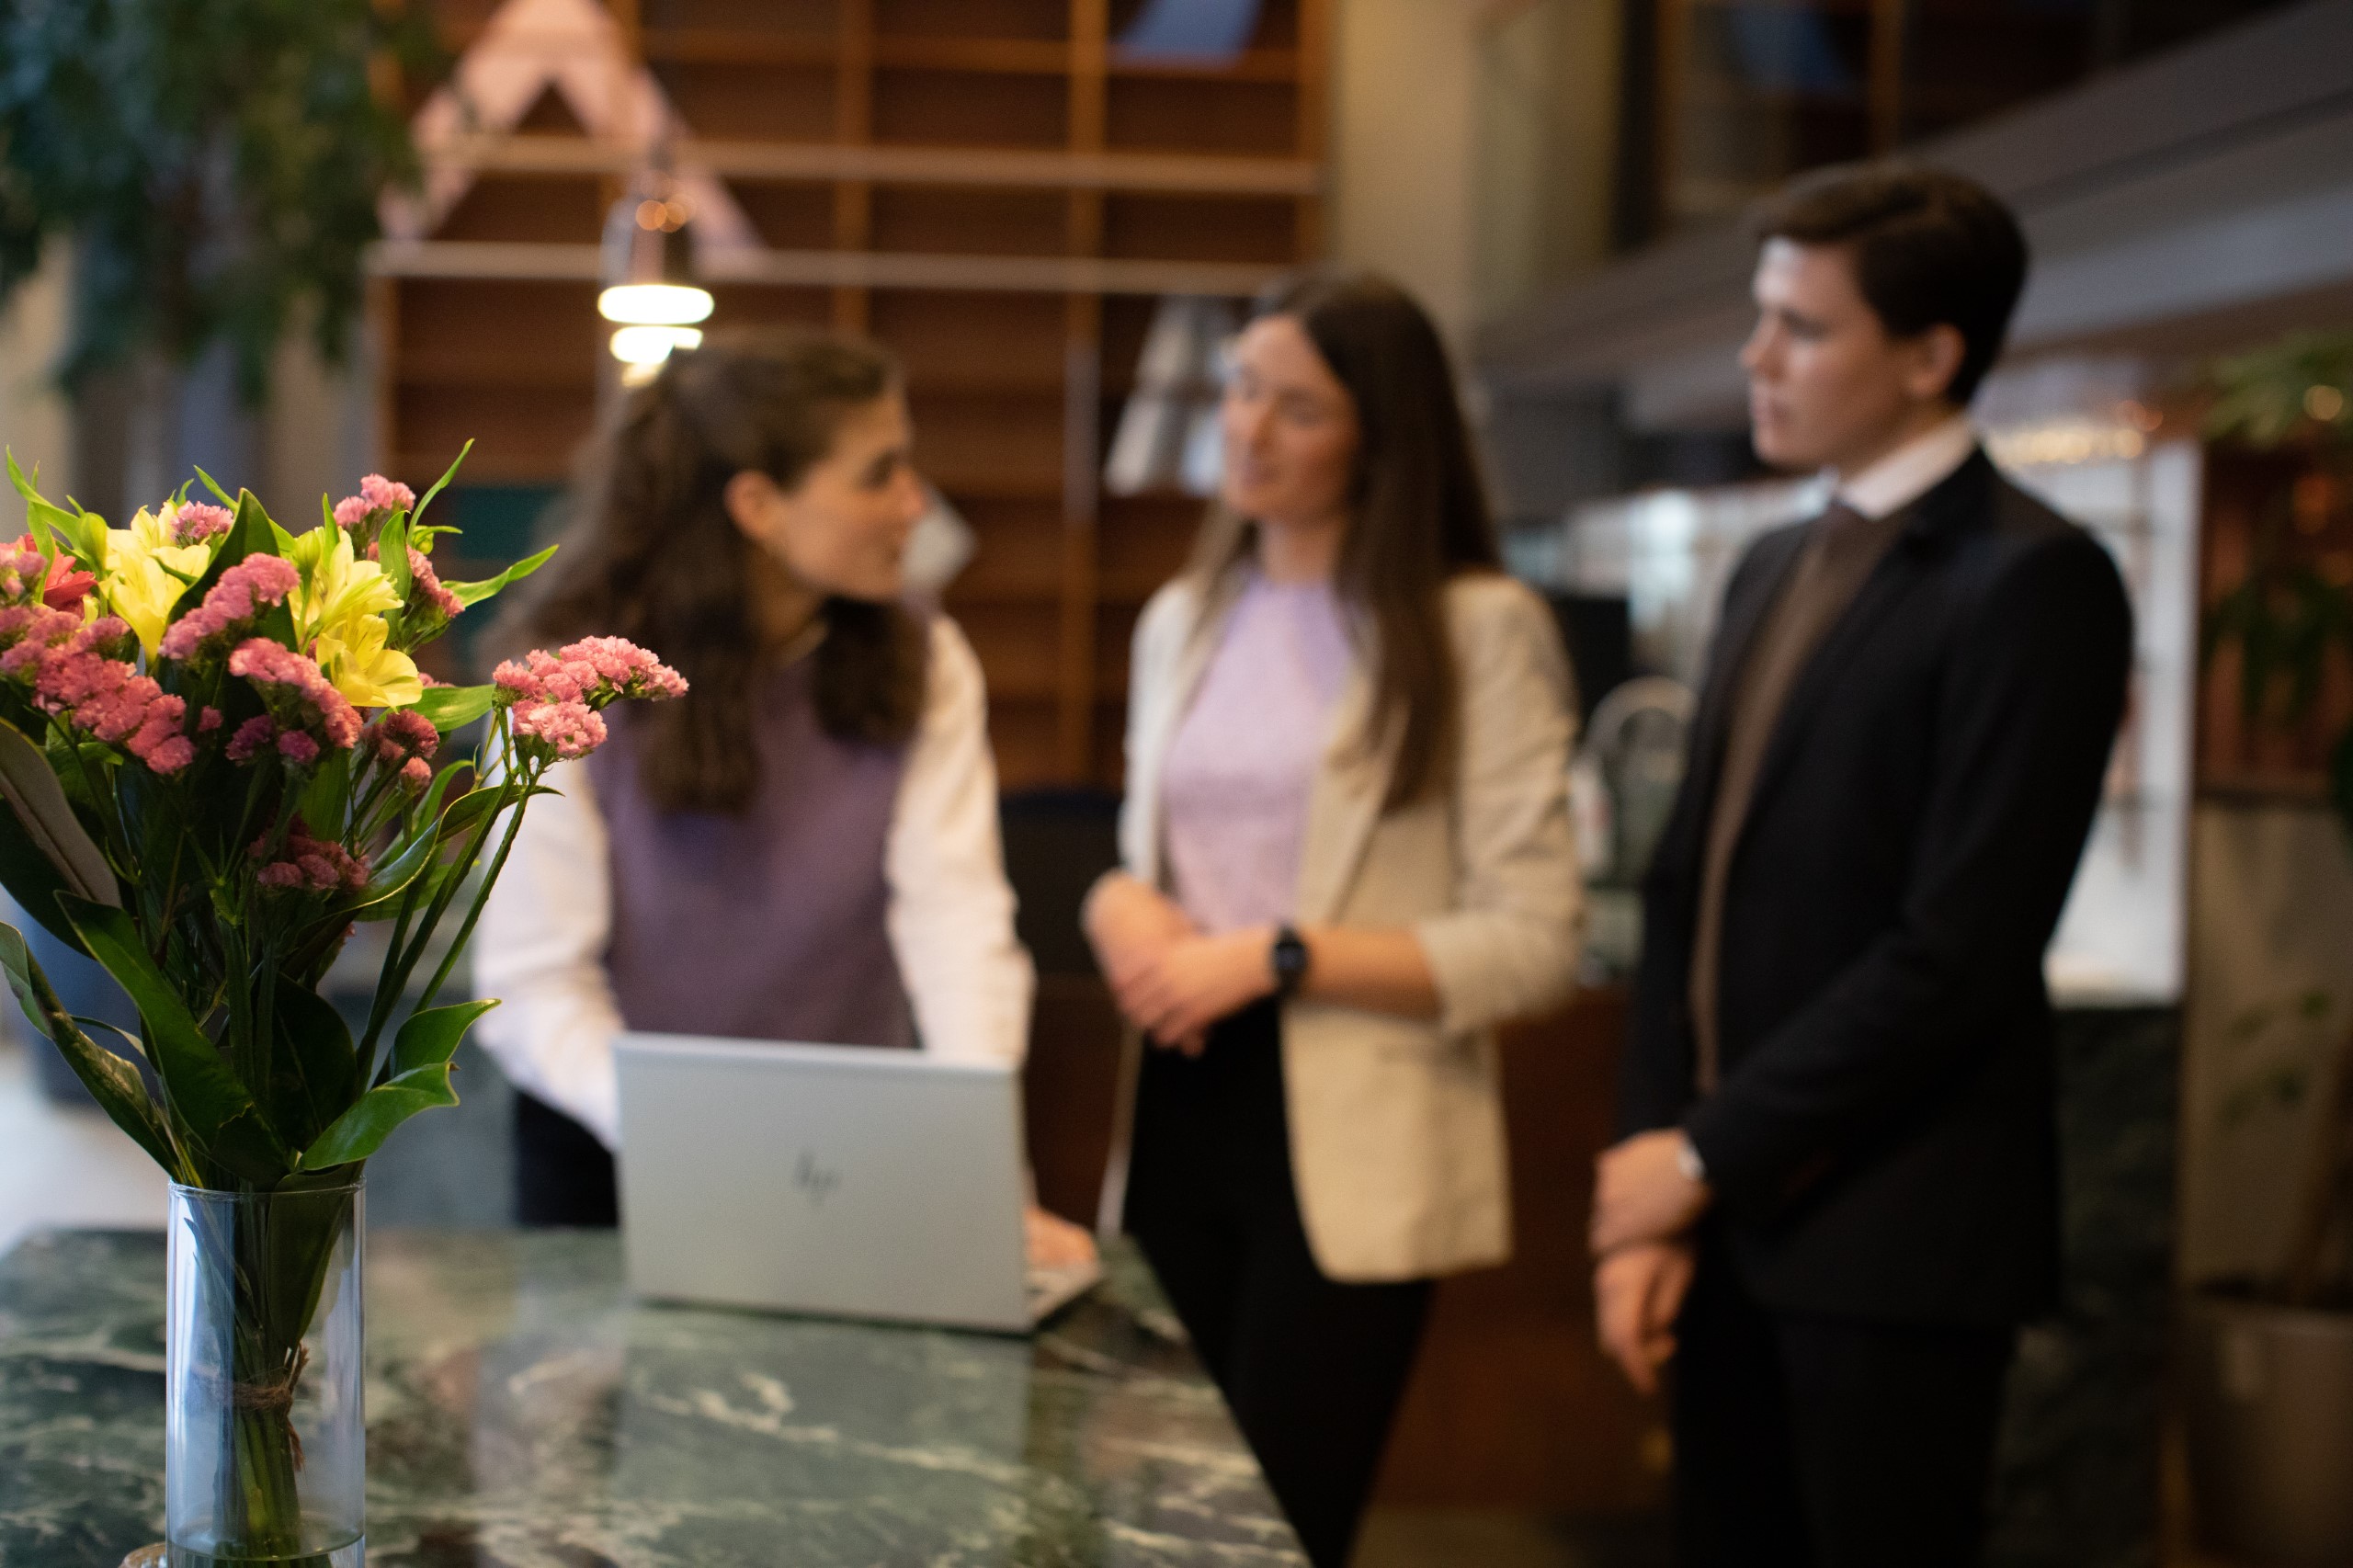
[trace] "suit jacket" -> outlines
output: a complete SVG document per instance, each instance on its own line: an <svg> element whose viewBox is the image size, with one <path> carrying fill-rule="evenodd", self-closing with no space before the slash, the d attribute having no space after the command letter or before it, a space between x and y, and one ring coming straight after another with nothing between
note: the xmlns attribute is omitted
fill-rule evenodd
<svg viewBox="0 0 2353 1568"><path fill-rule="evenodd" d="M2057 1289L2057 1161L2051 1008L2041 966L2093 817L2124 700L2131 651L2131 610L2117 570L2098 542L2003 480L1981 450L1910 507L1896 541L1797 677L1768 747L1724 887L1719 1015L1720 1088L1697 1099L1688 981L1704 846L1739 671L1804 541L1802 525L1759 538L1733 573L1695 718L1688 772L1646 881L1643 949L1620 1090L1624 1131L1682 1125L1706 1165L1733 1256L1756 1297L1772 1308L1892 1321L2006 1323L2044 1311Z"/></svg>
<svg viewBox="0 0 2353 1568"><path fill-rule="evenodd" d="M1446 591L1446 608L1461 697L1460 752L1447 788L1384 812L1392 752L1358 744L1370 694L1361 665L1336 707L1322 766L1313 783L1295 906L1299 924L1413 928L1436 977L1441 1017L1427 1021L1296 1001L1283 1007L1283 1062L1293 1177L1310 1250L1327 1277L1347 1281L1403 1280L1499 1262L1509 1255L1507 1171L1493 1024L1553 1006L1573 989L1583 906L1563 788L1573 731L1568 666L1550 609L1524 585L1496 574L1459 577ZM1230 602L1180 580L1148 604L1135 633L1120 849L1128 871L1157 886L1164 881L1160 781L1167 748L1220 641Z"/></svg>

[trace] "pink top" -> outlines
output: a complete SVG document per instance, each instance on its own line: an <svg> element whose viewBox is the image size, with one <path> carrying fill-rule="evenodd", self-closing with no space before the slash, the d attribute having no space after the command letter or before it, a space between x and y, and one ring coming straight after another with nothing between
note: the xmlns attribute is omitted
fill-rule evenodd
<svg viewBox="0 0 2353 1568"><path fill-rule="evenodd" d="M1341 606L1329 582L1277 585L1254 574L1235 601L1214 654L1170 745L1162 778L1166 849L1175 898L1202 930L1212 933L1284 921L1292 914L1313 782L1325 752L1331 711L1348 680L1356 657Z"/></svg>

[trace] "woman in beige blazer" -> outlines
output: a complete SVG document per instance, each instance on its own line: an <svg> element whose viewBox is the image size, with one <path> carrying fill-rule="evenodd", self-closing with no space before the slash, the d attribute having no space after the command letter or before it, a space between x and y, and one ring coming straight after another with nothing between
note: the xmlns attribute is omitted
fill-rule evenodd
<svg viewBox="0 0 2353 1568"><path fill-rule="evenodd" d="M1581 902L1565 804L1572 682L1556 629L1541 599L1504 574L1443 349L1425 312L1392 283L1364 275L1312 275L1278 286L1237 340L1223 404L1224 481L1191 571L1152 600L1134 637L1122 861L1089 895L1086 926L1124 1014L1152 1041L1138 1076L1125 1213L1316 1564L1344 1563L1422 1330L1433 1276L1502 1261L1509 1250L1508 1189L1493 1026L1555 1004L1572 988Z"/></svg>

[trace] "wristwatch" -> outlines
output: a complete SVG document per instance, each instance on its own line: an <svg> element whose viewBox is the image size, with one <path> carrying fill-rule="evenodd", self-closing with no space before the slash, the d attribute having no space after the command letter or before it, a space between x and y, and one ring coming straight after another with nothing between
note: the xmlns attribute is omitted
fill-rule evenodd
<svg viewBox="0 0 2353 1568"><path fill-rule="evenodd" d="M1278 999L1287 1000L1295 995L1304 979L1309 964L1309 949L1297 930L1286 922L1279 927L1269 949L1269 964L1274 979Z"/></svg>

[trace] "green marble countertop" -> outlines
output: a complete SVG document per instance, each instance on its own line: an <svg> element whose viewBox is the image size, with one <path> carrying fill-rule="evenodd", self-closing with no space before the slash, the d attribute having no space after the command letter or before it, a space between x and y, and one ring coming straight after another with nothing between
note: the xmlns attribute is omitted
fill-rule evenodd
<svg viewBox="0 0 2353 1568"><path fill-rule="evenodd" d="M621 1285L618 1241L605 1233L380 1232L369 1238L369 1562L408 1568L724 1568L728 1565L1041 1565L1301 1564L1303 1561L1246 1449L1137 1257L1115 1251L1108 1283L1029 1339L633 1304ZM38 1233L0 1261L0 1568L114 1568L122 1553L162 1534L163 1236L153 1232Z"/></svg>

